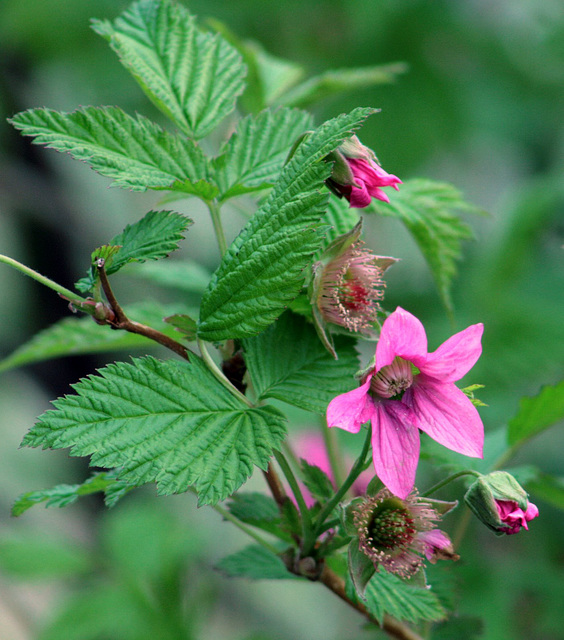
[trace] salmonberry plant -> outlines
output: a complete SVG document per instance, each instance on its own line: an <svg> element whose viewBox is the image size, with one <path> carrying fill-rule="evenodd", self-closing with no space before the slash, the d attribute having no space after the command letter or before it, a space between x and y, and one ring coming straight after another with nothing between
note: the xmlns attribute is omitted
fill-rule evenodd
<svg viewBox="0 0 564 640"><path fill-rule="evenodd" d="M201 504L218 510L227 522L250 535L250 546L224 558L218 566L229 577L304 579L323 584L373 624L373 632L411 640L446 633L455 602L434 588L425 566L459 560L455 545L461 536L449 535L459 502L438 501L434 493L453 480L467 482L464 499L471 511L497 535L518 533L539 513L512 473L503 470L521 445L562 417L562 387L545 387L537 397L524 399L518 414L509 421L505 447L497 459L489 460L475 384L461 389L456 384L481 357L482 324L475 324L445 339L435 350L429 350L424 326L404 308L388 309L383 298L386 271L401 257L375 255L365 243L360 215L393 217L405 225L425 258L447 313L452 317L451 287L463 241L472 235L460 216L477 212L452 185L424 179L401 179L383 169L374 153L360 141L362 124L379 110L360 107L318 125L304 108L330 93L391 80L401 69L400 65L335 71L305 80L285 74L282 62L228 34L203 30L184 6L171 0L139 0L114 21L93 21L93 29L105 39L151 101L169 121L167 128L141 115L132 116L117 107L82 107L68 114L41 107L13 115L11 124L35 142L72 155L123 189L163 191L163 207L147 213L85 259L87 271L71 291L4 255L0 261L38 280L62 297L75 315L44 331L3 361L2 370L73 353L100 353L118 348L165 347L170 357L143 356L112 363L74 384L73 393L55 401L23 439L25 447L68 448L72 456L87 456L98 470L82 483L29 492L16 500L12 513L19 515L36 503L63 507L83 495L102 491L109 507L143 484L154 483L160 496L193 491ZM181 197L204 202L222 258L204 288L197 313L187 311L181 297L203 273L194 262L168 259L194 223L171 206ZM143 272L155 282L177 285L178 306L168 314L149 301L122 308L111 286L122 268L158 260L161 268ZM427 450L423 463L444 476L435 486L414 488L423 432L441 445L442 456ZM320 429L288 443L286 405L310 412ZM230 244L223 229L224 204L237 200L249 219ZM347 437L356 457L342 450L332 426L360 435ZM244 485L257 468L264 476L264 491L245 491ZM361 362L357 349L360 340L374 343L375 359Z"/></svg>

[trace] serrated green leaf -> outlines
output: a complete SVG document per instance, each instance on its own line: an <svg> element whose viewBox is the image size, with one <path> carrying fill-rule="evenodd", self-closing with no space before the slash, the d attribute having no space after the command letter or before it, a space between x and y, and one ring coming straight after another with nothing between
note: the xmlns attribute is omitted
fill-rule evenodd
<svg viewBox="0 0 564 640"><path fill-rule="evenodd" d="M255 116L250 115L239 121L237 128L227 143L221 155L215 159L216 179L220 192L220 199L223 200L270 186L276 181L294 141L312 126L312 117L308 113L292 109L279 109L275 111L266 110Z"/></svg>
<svg viewBox="0 0 564 640"><path fill-rule="evenodd" d="M253 384L254 389L259 399L275 398L304 409L323 414L329 403L335 396L353 389L355 385L354 375L359 368L358 355L355 349L355 340L342 336L337 336L335 342L339 358L336 362L319 340L312 324L303 318L287 311L279 320L259 335L244 341L245 359Z"/></svg>
<svg viewBox="0 0 564 640"><path fill-rule="evenodd" d="M211 504L224 499L238 488L252 473L254 464L265 470L274 448L279 447L285 434L282 415L272 407L250 408L219 383L198 357L192 356L189 363L170 360L161 362L151 357L136 359L131 363L111 364L73 386L77 394L63 397L53 403L56 409L45 412L24 439L22 445L47 448L71 448L71 456L91 456L92 465L108 468L120 468L120 478L127 483L138 485L156 481L159 494L170 494L185 491L192 485L198 491L200 504Z"/></svg>
<svg viewBox="0 0 564 640"><path fill-rule="evenodd" d="M415 623L419 621L437 621L445 618L445 611L436 596L431 590L414 587L380 568L369 581L365 591L365 605L372 615L381 623L386 613L397 619Z"/></svg>
<svg viewBox="0 0 564 640"><path fill-rule="evenodd" d="M150 211L141 219L135 223L126 226L124 231L114 237L109 244L95 250L92 254L92 263L100 257L107 259L109 250L110 260L106 263L105 268L108 275L115 273L127 264L134 262L142 262L164 258L177 249L180 241L184 239L183 233L192 223L191 219L179 213L168 211ZM82 292L89 291L95 286L98 275L92 266L87 277L79 281L75 286Z"/></svg>
<svg viewBox="0 0 564 640"><path fill-rule="evenodd" d="M306 108L324 99L338 94L381 84L388 84L394 82L399 74L405 73L407 66L403 63L390 63L392 64L352 68L347 68L332 70L308 79L279 96L275 103L297 107Z"/></svg>
<svg viewBox="0 0 564 640"><path fill-rule="evenodd" d="M231 496L228 506L230 512L241 521L248 523L259 521L279 521L280 515L277 503L271 497L261 493L255 492L245 493L241 491Z"/></svg>
<svg viewBox="0 0 564 640"><path fill-rule="evenodd" d="M358 223L360 219L357 209L350 207L348 201L344 198L330 198L329 205L326 216L324 220L330 227L325 234L325 238L322 249L327 247L339 237L351 231Z"/></svg>
<svg viewBox="0 0 564 640"><path fill-rule="evenodd" d="M91 564L86 553L78 547L67 540L47 539L43 533L38 535L20 534L17 538L0 540L0 569L6 574L27 580L62 578L88 572L91 568Z"/></svg>
<svg viewBox="0 0 564 640"><path fill-rule="evenodd" d="M243 577L253 579L299 579L297 576L289 572L280 558L261 546L255 545L251 545L241 550L222 559L216 566L217 569L229 577Z"/></svg>
<svg viewBox="0 0 564 640"><path fill-rule="evenodd" d="M554 386L544 386L537 396L531 397L525 397L521 399L519 409L516 415L509 421L507 439L509 445L514 446L519 444L538 434L558 422L564 419L564 380Z"/></svg>
<svg viewBox="0 0 564 640"><path fill-rule="evenodd" d="M182 4L168 0L139 0L112 23L108 21L93 21L93 29L107 39L122 63L134 77L151 101L187 135L196 138L204 137L228 114L234 109L236 99L243 90L246 70L239 53L219 35L202 32L196 27L194 18Z"/></svg>
<svg viewBox="0 0 564 640"><path fill-rule="evenodd" d="M395 217L402 221L414 238L425 258L429 266L444 305L450 314L452 310L451 287L453 279L457 272L456 261L461 258L461 241L473 237L470 227L459 218L459 212L479 213L478 209L465 201L459 191L449 184L420 179L414 179L405 181L389 203L373 200L371 204L365 211L373 211L384 216Z"/></svg>
<svg viewBox="0 0 564 640"><path fill-rule="evenodd" d="M327 500L333 496L335 492L335 489L332 482L325 472L317 466L309 463L304 459L300 459L301 468L303 476L303 482L314 498L323 500Z"/></svg>
<svg viewBox="0 0 564 640"><path fill-rule="evenodd" d="M114 185L136 191L174 189L208 199L217 195L217 187L211 184L208 175L208 162L199 146L192 140L173 135L141 115L133 118L117 107L85 107L70 113L60 112L48 109L33 109L17 114L9 121L26 136L34 136L34 144L42 144L61 152L68 152L76 159L84 161L100 174L113 179Z"/></svg>
<svg viewBox="0 0 564 640"><path fill-rule="evenodd" d="M257 334L275 320L291 300L297 296L304 283L304 270L321 244L320 222L327 205L327 194L319 191L332 168L322 159L355 129L375 110L368 108L358 108L349 114L339 116L327 122L301 144L292 158L286 165L268 199L247 224L226 252L202 299L198 332L203 340L221 340L231 338L242 338Z"/></svg>
<svg viewBox="0 0 564 640"><path fill-rule="evenodd" d="M97 473L83 483L70 485L63 484L47 489L29 492L22 495L17 499L12 508L12 516L19 516L36 504L46 502L45 507L65 507L77 501L79 497L99 492L107 493L110 488L114 487L112 494L113 500L118 492L123 493L127 492L134 487L119 481L115 472L109 473Z"/></svg>
<svg viewBox="0 0 564 640"><path fill-rule="evenodd" d="M185 339L190 340L195 339L197 328L197 322L191 317L184 314L174 314L174 315L164 318L165 322L173 326L178 331L182 333Z"/></svg>
<svg viewBox="0 0 564 640"><path fill-rule="evenodd" d="M115 331L106 326L99 326L89 316L65 318L37 334L28 342L17 349L0 363L0 373L33 363L60 357L83 354L105 353L112 351L154 347L155 343L143 336L123 331ZM155 303L146 302L141 304L128 306L124 310L129 318L157 329L173 338L177 338L178 334L172 326L163 322L163 318L178 310L178 305L162 306Z"/></svg>

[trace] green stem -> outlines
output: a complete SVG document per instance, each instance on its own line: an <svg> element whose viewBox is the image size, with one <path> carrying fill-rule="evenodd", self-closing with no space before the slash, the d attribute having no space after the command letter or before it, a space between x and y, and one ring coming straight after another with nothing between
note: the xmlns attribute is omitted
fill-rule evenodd
<svg viewBox="0 0 564 640"><path fill-rule="evenodd" d="M421 494L422 497L426 497L432 494L436 491L445 486L451 482L465 475L472 475L476 477L481 477L482 474L476 471L472 470L465 470L453 474L449 476L445 479L434 485L430 488Z"/></svg>
<svg viewBox="0 0 564 640"><path fill-rule="evenodd" d="M265 548L276 555L279 553L279 549L278 549L263 538L253 530L237 518L226 509L218 505L214 505L213 509L221 515L226 520L230 522Z"/></svg>
<svg viewBox="0 0 564 640"><path fill-rule="evenodd" d="M322 433L328 457L331 470L333 474L334 482L336 486L341 486L343 479L343 470L341 462L342 462L338 454L337 438L335 429L326 428L326 425L322 429Z"/></svg>
<svg viewBox="0 0 564 640"><path fill-rule="evenodd" d="M14 268L60 294L62 296L72 302L82 303L86 303L86 300L82 298L75 293L64 287L17 261L4 255L0 254L0 261Z"/></svg>
<svg viewBox="0 0 564 640"><path fill-rule="evenodd" d="M220 206L216 199L206 202L209 210L217 240L220 253L222 257L227 249L227 244L223 227L221 220L220 210Z"/></svg>
<svg viewBox="0 0 564 640"><path fill-rule="evenodd" d="M252 408L254 405L250 400L231 384L231 383L215 363L211 357L204 342L197 337L197 343L201 352L202 358L210 371L219 382L229 391L248 406Z"/></svg>
<svg viewBox="0 0 564 640"><path fill-rule="evenodd" d="M315 542L315 538L311 524L310 514L298 482L291 468L284 455L279 450L274 450L275 457L295 497L301 515L303 538L303 545L304 555L308 555L313 548Z"/></svg>
<svg viewBox="0 0 564 640"><path fill-rule="evenodd" d="M317 535L322 527L325 520L345 495L363 470L366 456L370 447L371 437L371 430L367 427L367 432L362 451L352 468L347 478L340 488L330 501L328 501L320 513L315 524L314 530Z"/></svg>

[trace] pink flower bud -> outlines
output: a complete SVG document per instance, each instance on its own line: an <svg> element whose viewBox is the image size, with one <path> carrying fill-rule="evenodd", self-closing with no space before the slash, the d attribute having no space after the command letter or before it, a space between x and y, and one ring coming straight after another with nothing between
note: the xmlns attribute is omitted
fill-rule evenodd
<svg viewBox="0 0 564 640"><path fill-rule="evenodd" d="M394 175L389 174L380 166L374 153L360 142L357 136L352 136L335 151L326 158L335 163L331 177L327 181L327 185L338 197L345 197L353 208L363 208L368 206L373 198L389 203L389 198L381 187L391 187L397 190L402 181Z"/></svg>

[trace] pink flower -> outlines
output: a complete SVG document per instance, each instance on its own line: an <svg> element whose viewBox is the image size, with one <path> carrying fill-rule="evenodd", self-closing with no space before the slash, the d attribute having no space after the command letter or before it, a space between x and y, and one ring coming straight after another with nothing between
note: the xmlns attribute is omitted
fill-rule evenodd
<svg viewBox="0 0 564 640"><path fill-rule="evenodd" d="M389 198L381 187L392 187L397 190L402 181L394 175L389 174L380 166L373 151L361 143L355 134L341 144L339 148L326 158L334 162L334 168L331 176L327 181L327 185L340 197L345 197L353 208L363 208L369 206L372 197L389 203Z"/></svg>
<svg viewBox="0 0 564 640"><path fill-rule="evenodd" d="M420 445L419 429L447 448L472 457L482 457L484 433L482 422L476 409L466 395L453 384L462 377L474 366L481 353L482 324L473 325L451 337L432 353L427 353L427 339L422 323L408 312L399 307L384 322L376 350L375 365L368 371L358 388L338 396L331 401L327 410L328 427L338 427L356 434L364 422L371 421L373 461L376 473L390 491L401 498L405 498L413 487L419 457Z"/></svg>
<svg viewBox="0 0 564 640"><path fill-rule="evenodd" d="M515 502L510 500L496 500L495 502L501 521L506 524L509 528L498 529L503 533L510 535L518 533L523 526L528 531L527 522L535 518L539 515L539 511L535 504L529 502L525 512Z"/></svg>
<svg viewBox="0 0 564 640"><path fill-rule="evenodd" d="M419 498L415 492L407 496L402 500L391 494L387 489L383 489L375 496L368 498L354 510L354 524L358 533L359 548L373 563L377 569L380 564L388 571L407 578L416 573L423 564L423 556L433 563L438 559L458 560L458 556L454 552L451 541L445 533L438 529L432 529L441 518L440 514L424 499Z"/></svg>
<svg viewBox="0 0 564 640"><path fill-rule="evenodd" d="M375 161L362 159L346 158L353 173L355 185L345 185L341 187L343 196L350 202L350 208L362 208L367 207L370 203L372 198L378 199L385 202L390 202L389 198L382 188L390 186L399 191L398 185L403 182L394 175L389 174L379 165Z"/></svg>
<svg viewBox="0 0 564 640"><path fill-rule="evenodd" d="M344 327L350 331L359 332L369 332L377 318L380 307L379 302L382 298L385 285L383 278L384 271L395 262L394 258L376 256L364 247L363 241L356 241L324 266L319 266L316 270L320 275L316 302L323 320Z"/></svg>

